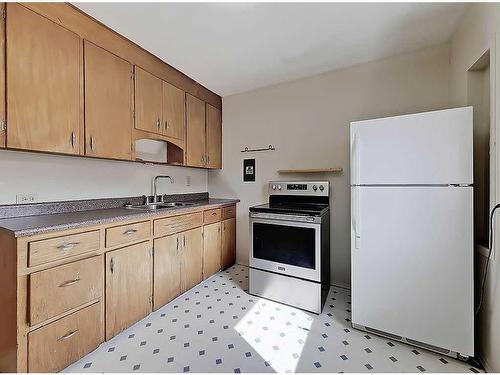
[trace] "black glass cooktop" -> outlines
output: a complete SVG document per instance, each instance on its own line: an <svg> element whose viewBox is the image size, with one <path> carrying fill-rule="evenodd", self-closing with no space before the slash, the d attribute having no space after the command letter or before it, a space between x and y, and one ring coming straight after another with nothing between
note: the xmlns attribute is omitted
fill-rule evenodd
<svg viewBox="0 0 500 375"><path fill-rule="evenodd" d="M262 205L254 206L249 208L250 212L257 212L274 213L296 215L323 216L322 215L327 212L329 207L328 204L301 203L267 203Z"/></svg>

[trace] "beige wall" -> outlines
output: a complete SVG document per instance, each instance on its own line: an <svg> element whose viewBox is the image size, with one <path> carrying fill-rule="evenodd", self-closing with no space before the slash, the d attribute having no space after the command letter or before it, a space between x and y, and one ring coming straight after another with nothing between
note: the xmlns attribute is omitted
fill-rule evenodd
<svg viewBox="0 0 500 375"><path fill-rule="evenodd" d="M467 83L467 69L490 47L491 61L492 91L498 93L499 81L497 74L499 57L498 53L499 49L496 34L500 29L500 4L490 3L480 3L470 5L452 37L450 51L451 70L450 89L451 100L453 105L463 105L467 103L468 90ZM479 340L476 346L479 355L488 371L500 372L500 262L497 249L495 259L492 260L489 271L485 296L485 300L478 323ZM500 175L497 171L500 165L498 152L491 154L490 163L492 170L491 179L492 183L491 187L492 203L497 203L500 198ZM498 145L498 135L500 131L498 114L499 102L497 93L497 98L493 95L492 109L496 115L491 120L491 136L496 137ZM477 263L478 269L476 277L482 276L486 258L479 254ZM496 236L495 247L499 248L500 220L495 221L495 232Z"/></svg>
<svg viewBox="0 0 500 375"><path fill-rule="evenodd" d="M165 166L127 162L40 154L14 151L0 151L0 204L11 204L16 202L16 194L36 194L38 202L98 198L135 196L145 194L152 194L152 178L159 174L170 174L174 179L174 185L164 180L159 185L159 193L166 193L203 192L207 190L207 172L203 170L190 168ZM186 186L187 176L191 176L191 186Z"/></svg>
<svg viewBox="0 0 500 375"><path fill-rule="evenodd" d="M441 45L304 79L223 98L223 171L209 171L209 190L212 195L237 197L242 200L238 208L237 241L237 260L246 265L248 261L248 206L267 202L267 181L288 178L298 179L305 178L328 179L332 184L331 216L331 259L332 283L346 285L350 284L350 222L349 163L348 130L350 121L444 108L449 105L449 45ZM341 176L325 175L293 175L279 176L277 169L300 168L341 167L345 169ZM256 183L242 183L242 160L247 157L256 157ZM270 144L276 146L276 151L250 154L243 154L239 151L246 147L262 147Z"/></svg>

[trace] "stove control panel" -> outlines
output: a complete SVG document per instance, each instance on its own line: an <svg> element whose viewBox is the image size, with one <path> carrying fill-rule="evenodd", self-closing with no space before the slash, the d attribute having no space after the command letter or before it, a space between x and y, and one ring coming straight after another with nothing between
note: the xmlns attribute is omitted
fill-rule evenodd
<svg viewBox="0 0 500 375"><path fill-rule="evenodd" d="M329 196L329 181L275 181L269 183L269 193L272 195L301 195L324 196Z"/></svg>

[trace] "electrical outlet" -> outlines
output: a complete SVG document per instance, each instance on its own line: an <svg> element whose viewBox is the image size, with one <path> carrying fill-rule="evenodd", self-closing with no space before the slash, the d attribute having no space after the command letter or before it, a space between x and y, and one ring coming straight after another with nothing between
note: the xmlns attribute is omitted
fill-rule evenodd
<svg viewBox="0 0 500 375"><path fill-rule="evenodd" d="M24 204L35 203L36 201L36 196L33 194L30 193L26 194L17 194L16 197L16 203L19 204Z"/></svg>
<svg viewBox="0 0 500 375"><path fill-rule="evenodd" d="M191 177L189 174L186 178L186 186L191 186Z"/></svg>

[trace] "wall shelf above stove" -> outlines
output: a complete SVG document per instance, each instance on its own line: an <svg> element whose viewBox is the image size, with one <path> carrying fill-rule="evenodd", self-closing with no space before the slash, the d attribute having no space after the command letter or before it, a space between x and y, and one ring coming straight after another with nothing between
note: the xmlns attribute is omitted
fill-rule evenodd
<svg viewBox="0 0 500 375"><path fill-rule="evenodd" d="M278 173L283 174L304 173L329 173L340 174L343 172L343 168L338 167L340 168L315 168L293 169L284 169L278 170Z"/></svg>

